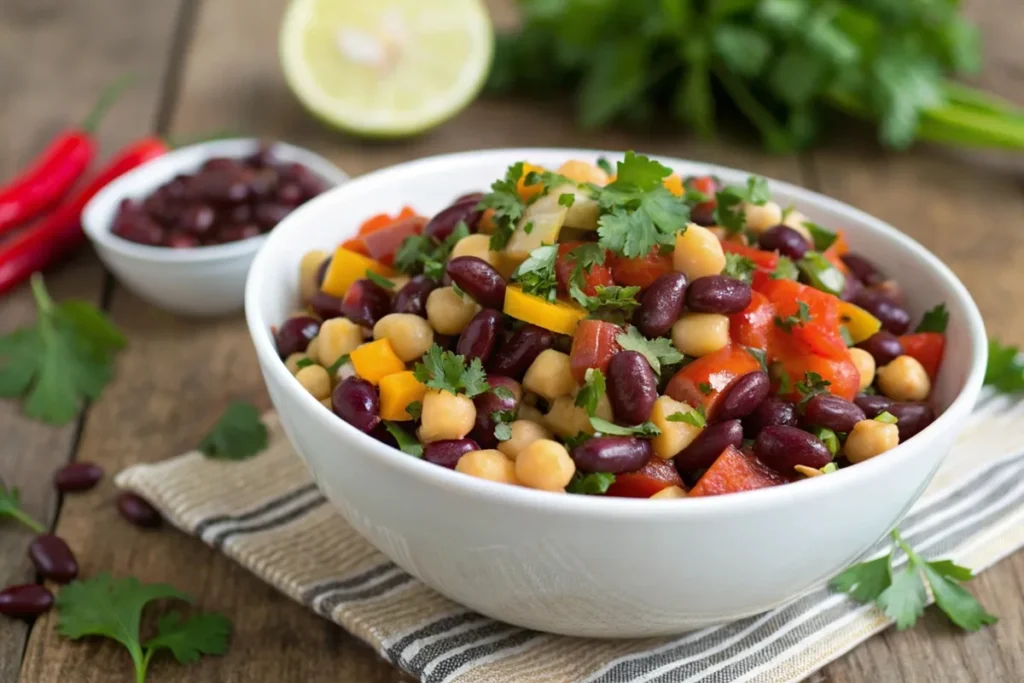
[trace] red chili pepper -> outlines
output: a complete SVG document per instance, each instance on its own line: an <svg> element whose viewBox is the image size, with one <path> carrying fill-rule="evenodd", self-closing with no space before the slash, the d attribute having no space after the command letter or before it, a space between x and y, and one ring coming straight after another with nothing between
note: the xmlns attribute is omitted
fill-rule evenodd
<svg viewBox="0 0 1024 683"><path fill-rule="evenodd" d="M16 228L55 204L68 192L87 170L95 155L96 149L93 134L97 124L127 84L123 79L103 93L81 127L61 133L20 177L0 189L0 235Z"/></svg>
<svg viewBox="0 0 1024 683"><path fill-rule="evenodd" d="M169 148L165 142L158 138L144 138L123 149L91 180L78 192L42 219L0 245L0 293L6 292L25 280L33 273L50 265L83 243L86 239L80 224L82 211L90 200L104 187L118 177L142 164L167 152Z"/></svg>

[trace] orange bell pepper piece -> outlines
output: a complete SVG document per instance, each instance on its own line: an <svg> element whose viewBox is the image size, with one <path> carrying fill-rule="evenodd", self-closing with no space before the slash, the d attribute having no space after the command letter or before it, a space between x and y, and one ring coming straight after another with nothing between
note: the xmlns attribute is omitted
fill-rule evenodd
<svg viewBox="0 0 1024 683"><path fill-rule="evenodd" d="M787 483L782 476L769 468L754 456L745 454L733 446L728 446L701 477L689 493L689 497L711 496L759 489Z"/></svg>

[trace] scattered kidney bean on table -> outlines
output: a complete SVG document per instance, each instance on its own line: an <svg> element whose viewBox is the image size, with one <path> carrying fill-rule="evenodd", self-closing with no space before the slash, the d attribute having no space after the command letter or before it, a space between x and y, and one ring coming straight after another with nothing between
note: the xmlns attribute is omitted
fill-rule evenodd
<svg viewBox="0 0 1024 683"><path fill-rule="evenodd" d="M546 491L631 497L680 498L735 493L825 475L885 453L935 420L930 391L941 365L948 316L942 303L927 313L914 332L897 283L849 246L844 234L812 223L798 211L774 203L765 180L751 177L744 186L725 186L714 176L683 178L655 161L630 153L616 166L569 161L553 172L524 162L511 166L489 194L467 193L431 218L409 208L368 218L357 234L332 251L310 251L300 261L301 310L273 330L279 354L300 385L342 420L409 455L472 476Z"/></svg>

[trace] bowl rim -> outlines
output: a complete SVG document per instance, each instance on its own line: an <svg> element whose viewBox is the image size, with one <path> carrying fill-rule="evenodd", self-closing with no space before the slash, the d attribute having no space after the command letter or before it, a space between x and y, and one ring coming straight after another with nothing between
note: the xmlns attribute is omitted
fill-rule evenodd
<svg viewBox="0 0 1024 683"><path fill-rule="evenodd" d="M271 375L296 409L309 411L338 441L352 441L356 457L374 457L393 471L466 498L606 518L644 518L656 513L684 518L726 514L743 515L787 501L794 504L820 496L841 493L843 489L896 469L900 461L923 456L927 452L900 444L883 458L874 458L824 477L816 477L730 496L715 496L670 500L574 495L562 495L466 476L400 452L339 419L293 380L272 344L271 321L264 320L259 299L267 278L264 273L275 256L274 241L288 239L319 202L335 201L333 194L358 193L363 186L378 183L395 172L412 172L431 167L436 173L447 164L479 162L493 164L552 155L588 159L622 156L621 151L574 148L499 148L430 156L376 170L356 178L311 200L285 218L258 252L247 277L245 301L246 322L262 368ZM987 358L987 338L981 314L965 286L940 259L915 240L880 219L840 201L784 181L764 176L772 188L788 192L795 200L847 215L853 220L895 242L942 279L965 312L964 323L971 350L971 364L958 394L942 414L914 438L923 437L917 444L951 431L968 416L981 391ZM693 160L650 154L651 158L670 166L683 164L700 167L710 174L725 176L751 175L749 171Z"/></svg>
<svg viewBox="0 0 1024 683"><path fill-rule="evenodd" d="M285 151L284 161L299 163L307 167L329 185L327 192L349 180L348 174L324 157L311 150L286 142L253 137L233 137L199 142L174 149L165 154L150 160L120 176L107 185L88 202L82 213L82 226L85 233L94 244L125 258L163 264L187 264L229 260L254 254L267 240L269 232L241 240L217 245L203 245L184 249L138 244L113 234L112 227L117 207L123 199L136 193L135 186L144 187L142 194L147 195L166 182L166 177L197 170L203 161L216 156L243 158L252 153L253 149L266 142Z"/></svg>

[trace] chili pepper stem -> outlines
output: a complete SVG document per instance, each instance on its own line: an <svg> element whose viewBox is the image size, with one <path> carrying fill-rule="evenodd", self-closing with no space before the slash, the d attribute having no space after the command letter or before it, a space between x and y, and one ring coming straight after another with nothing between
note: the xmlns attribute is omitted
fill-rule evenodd
<svg viewBox="0 0 1024 683"><path fill-rule="evenodd" d="M84 120L82 126L85 131L91 134L95 132L98 125L115 101L119 98L123 91L133 84L136 79L134 73L120 77L115 83L108 87L103 91L93 107Z"/></svg>

